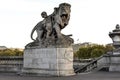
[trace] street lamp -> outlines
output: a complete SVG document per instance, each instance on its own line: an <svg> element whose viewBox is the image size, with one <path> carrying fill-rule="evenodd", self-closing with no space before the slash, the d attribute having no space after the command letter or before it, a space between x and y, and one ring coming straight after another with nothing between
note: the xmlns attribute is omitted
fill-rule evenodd
<svg viewBox="0 0 120 80"><path fill-rule="evenodd" d="M112 32L109 32L110 39L111 38L112 38L113 44L113 45L115 48L116 49L120 48L120 27L118 23L116 26L116 30L115 28Z"/></svg>

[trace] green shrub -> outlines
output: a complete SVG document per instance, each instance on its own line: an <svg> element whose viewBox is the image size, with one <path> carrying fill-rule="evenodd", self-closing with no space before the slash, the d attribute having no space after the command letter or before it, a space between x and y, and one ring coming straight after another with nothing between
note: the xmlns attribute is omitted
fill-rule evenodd
<svg viewBox="0 0 120 80"><path fill-rule="evenodd" d="M23 51L22 51L18 49L3 49L5 50L0 50L0 56L22 56L23 55Z"/></svg>
<svg viewBox="0 0 120 80"><path fill-rule="evenodd" d="M86 47L80 47L78 51L75 53L74 52L75 57L74 55L75 59L76 57L80 59L94 58L99 57L104 54L108 52L109 51L113 50L113 46L106 45L106 46L101 45L97 45L91 46L90 45Z"/></svg>

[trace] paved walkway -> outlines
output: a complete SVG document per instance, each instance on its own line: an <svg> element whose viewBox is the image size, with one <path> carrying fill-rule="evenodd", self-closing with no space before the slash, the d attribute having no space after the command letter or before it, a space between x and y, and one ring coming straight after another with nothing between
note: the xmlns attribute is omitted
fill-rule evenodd
<svg viewBox="0 0 120 80"><path fill-rule="evenodd" d="M84 73L72 76L64 77L36 77L34 76L35 77L29 76L21 76L11 73L0 73L0 80L120 80L120 72L96 72L92 73Z"/></svg>

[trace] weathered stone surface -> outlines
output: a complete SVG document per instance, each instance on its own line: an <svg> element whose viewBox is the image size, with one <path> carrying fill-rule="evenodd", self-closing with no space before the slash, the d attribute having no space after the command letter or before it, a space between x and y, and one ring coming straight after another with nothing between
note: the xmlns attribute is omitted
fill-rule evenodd
<svg viewBox="0 0 120 80"><path fill-rule="evenodd" d="M75 41L71 38L69 37L72 35L65 35L61 33L61 30L65 28L68 24L69 22L71 9L71 5L67 3L62 3L58 6L60 7L55 7L53 12L52 14L48 16L46 12L42 12L41 15L44 19L37 24L33 29L31 33L31 39L34 40L33 42L29 43L25 46L26 49L31 48L47 48L51 47L56 48L68 47L72 45L71 44ZM38 32L37 33L37 38L35 39L33 39L33 36L32 38L34 31Z"/></svg>
<svg viewBox="0 0 120 80"><path fill-rule="evenodd" d="M40 41L41 42L35 41L30 43L25 46L26 49L33 48L59 48L66 47L66 48L72 45L74 41L73 39L68 36L63 35L63 37L58 39L59 38L53 38L55 39L51 38L47 39Z"/></svg>
<svg viewBox="0 0 120 80"><path fill-rule="evenodd" d="M37 24L33 29L31 33L31 39L34 40L33 42L29 43L25 46L24 55L24 63L23 67L24 67L22 71L24 73L34 73L51 75L58 76L63 76L72 75L74 74L73 65L73 51L71 45L72 45L74 41L70 36L72 35L65 35L61 33L61 30L67 26L69 22L71 9L71 5L67 3L62 3L58 6L60 7L55 7L53 13L49 15L48 16L46 12L42 12L41 15L44 19ZM33 34L35 30L37 32L37 36L36 39L33 39Z"/></svg>
<svg viewBox="0 0 120 80"><path fill-rule="evenodd" d="M109 35L113 42L114 49L113 50L111 55L110 56L109 61L110 59L110 64L109 71L119 71L120 73L120 28L119 24L117 24L115 29L113 30L111 31L113 32L109 32Z"/></svg>
<svg viewBox="0 0 120 80"><path fill-rule="evenodd" d="M114 56L110 56L110 64L109 71L117 71L118 72L119 71L120 73L120 55L116 56L118 55L112 55Z"/></svg>
<svg viewBox="0 0 120 80"><path fill-rule="evenodd" d="M41 49L37 48L35 49L33 48L29 49L25 49L24 54L24 63L23 67L24 67L22 72L27 73L36 73L44 75L47 74L47 75L62 76L67 76L72 75L74 74L73 65L73 52L72 47L68 47L70 48L39 48Z"/></svg>

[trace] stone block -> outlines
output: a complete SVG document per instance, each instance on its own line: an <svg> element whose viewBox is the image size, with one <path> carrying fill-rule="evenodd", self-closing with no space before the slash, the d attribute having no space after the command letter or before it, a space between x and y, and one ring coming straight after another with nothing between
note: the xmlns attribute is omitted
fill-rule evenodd
<svg viewBox="0 0 120 80"><path fill-rule="evenodd" d="M109 71L113 71L120 72L120 64L114 64L110 65Z"/></svg>
<svg viewBox="0 0 120 80"><path fill-rule="evenodd" d="M111 63L120 63L120 57L111 57Z"/></svg>
<svg viewBox="0 0 120 80"><path fill-rule="evenodd" d="M54 64L50 63L49 66L50 70L57 70L58 69L57 64Z"/></svg>
<svg viewBox="0 0 120 80"><path fill-rule="evenodd" d="M57 65L59 66L58 69L61 70L72 70L73 68L73 63L65 64L66 63L62 64L62 63Z"/></svg>
<svg viewBox="0 0 120 80"><path fill-rule="evenodd" d="M111 55L109 58L110 64L109 71L115 71L120 72L120 56L118 55Z"/></svg>
<svg viewBox="0 0 120 80"><path fill-rule="evenodd" d="M44 75L43 74L51 75L56 76L74 75L72 74L74 74L73 65L73 51L71 47L67 48L42 48L38 49L40 48L36 49L32 48L26 49L24 51L24 61L23 68L22 72L25 73L33 73L37 74L36 73Z"/></svg>

